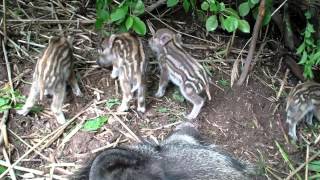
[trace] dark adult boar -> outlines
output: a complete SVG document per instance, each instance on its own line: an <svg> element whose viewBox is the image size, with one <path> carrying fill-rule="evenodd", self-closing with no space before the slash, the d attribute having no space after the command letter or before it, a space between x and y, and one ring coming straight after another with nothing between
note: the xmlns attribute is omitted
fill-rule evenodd
<svg viewBox="0 0 320 180"><path fill-rule="evenodd" d="M229 155L220 151L213 145L206 145L200 142L200 137L198 132L194 126L190 123L185 123L178 126L173 133L158 145L150 143L146 143L125 147L120 147L108 149L96 156L92 162L69 179L84 180L138 180L237 180L254 179L250 176L255 174L255 168L250 164L242 162L233 158Z"/></svg>

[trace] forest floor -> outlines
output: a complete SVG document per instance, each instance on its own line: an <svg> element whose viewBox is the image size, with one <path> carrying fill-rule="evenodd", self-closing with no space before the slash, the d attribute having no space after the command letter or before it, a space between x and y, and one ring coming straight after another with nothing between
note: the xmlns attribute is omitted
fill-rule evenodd
<svg viewBox="0 0 320 180"><path fill-rule="evenodd" d="M116 108L121 99L121 91L116 80L110 79L111 69L101 69L95 63L97 56L97 48L100 40L94 29L94 23L82 24L75 21L67 24L17 22L9 21L8 28L8 35L9 39L7 49L12 72L14 86L16 90L27 96L29 92L33 71L37 57L47 43L49 37L60 32L59 26L68 27L74 37L74 46L76 57L76 71L83 97L75 97L69 89L64 108L66 117L75 120L67 126L58 124L50 112L50 99L41 102L42 111L24 117L16 114L15 110L11 110L8 119L7 128L10 146L8 151L12 164L21 157L33 146L38 146L37 152L33 151L23 158L17 166L29 168L25 171L16 171L16 175L25 179L29 178L49 176L54 174L54 178L59 179L80 167L97 152L109 147L137 143L132 133L145 138L154 138L161 140L178 124L184 121L184 114L191 111L192 105L183 99L174 85L170 84L164 97L160 99L153 97L158 85L158 76L159 72L154 55L147 45L147 39L151 36L142 37L144 43L146 56L150 64L148 68L147 93L147 110L145 114L140 114L135 111L136 100L131 102L131 110L126 113L116 113ZM239 57L245 60L246 50L239 56L241 50L248 39L237 36L227 58L223 57L223 52L231 36L217 32L206 36L205 29L197 25L191 20L172 15L179 19L161 18L177 30L214 42L209 43L186 36L182 37L186 50L197 59L201 59L204 66L210 70L212 80L216 85L210 87L212 100L206 102L199 116L194 122L207 141L220 146L235 157L256 164L263 169L261 173L265 179L286 178L289 174L289 169L277 144L285 150L295 166L304 162L305 149L294 145L288 140L285 107L287 94L297 81L290 73L286 76L286 66L273 47L267 47L260 53L254 69L250 74L248 80L242 87L230 86L231 69L235 59ZM46 1L39 1L36 8L29 3L19 4L32 18L48 19L52 18L51 14L44 17L50 9ZM108 122L96 131L87 131L83 129L83 124L88 120L102 116L108 117ZM94 19L94 6L87 9L86 13L78 11L76 15L79 19ZM8 82L5 64L1 63L0 84L3 88ZM56 12L61 19L66 16L59 5L55 4ZM156 28L165 27L162 23L157 22ZM9 4L9 9L15 10L14 6ZM14 16L10 15L8 19L18 19ZM301 125L298 134L305 125ZM5 59L1 53L0 59Z"/></svg>

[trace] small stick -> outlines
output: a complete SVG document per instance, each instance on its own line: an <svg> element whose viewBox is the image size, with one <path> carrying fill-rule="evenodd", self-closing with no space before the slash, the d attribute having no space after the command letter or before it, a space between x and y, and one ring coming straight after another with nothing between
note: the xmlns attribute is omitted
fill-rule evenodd
<svg viewBox="0 0 320 180"><path fill-rule="evenodd" d="M9 143L7 133L6 122L8 118L9 110L5 110L7 111L4 111L0 126L1 130L0 141L0 146L4 145L3 144L3 142L6 148L10 147L9 146Z"/></svg>
<svg viewBox="0 0 320 180"><path fill-rule="evenodd" d="M309 157L309 148L310 150L309 144L307 144L306 157L306 162L308 161ZM308 180L308 163L307 163L305 169L305 180Z"/></svg>
<svg viewBox="0 0 320 180"><path fill-rule="evenodd" d="M106 108L113 117L124 127L133 138L135 138L136 141L140 143L141 143L140 137L139 139L138 136L129 129L131 128L128 128L128 126L115 114L107 107Z"/></svg>
<svg viewBox="0 0 320 180"><path fill-rule="evenodd" d="M283 90L284 90L284 86L287 82L287 78L289 71L289 69L287 69L284 76L283 80L282 80L279 92L277 93L276 100L278 101L280 97Z"/></svg>
<svg viewBox="0 0 320 180"><path fill-rule="evenodd" d="M320 133L319 135L314 142L315 146L320 140Z"/></svg>
<svg viewBox="0 0 320 180"><path fill-rule="evenodd" d="M7 31L6 26L6 20L7 22L6 15L6 0L3 0L3 28L4 40L3 40L6 44L7 38L7 36L6 29Z"/></svg>
<svg viewBox="0 0 320 180"><path fill-rule="evenodd" d="M9 159L8 155L4 147L3 150L3 154L5 159L7 163L7 164L11 165L11 163ZM12 180L16 180L16 177L13 169L12 168L9 172L10 176L12 179Z"/></svg>
<svg viewBox="0 0 320 180"><path fill-rule="evenodd" d="M7 53L5 46L5 42L3 40L2 42L2 47L4 55L6 65L8 77L9 82L11 90L11 93L12 99L15 103L16 101L15 96L13 92L14 92L12 80L11 73L11 68L8 60Z"/></svg>
<svg viewBox="0 0 320 180"><path fill-rule="evenodd" d="M13 135L19 140L23 143L29 148L31 148L33 147L26 142L20 137L15 133L9 129L8 128L9 133L11 133ZM44 159L49 162L52 162L50 159L37 150L33 151Z"/></svg>

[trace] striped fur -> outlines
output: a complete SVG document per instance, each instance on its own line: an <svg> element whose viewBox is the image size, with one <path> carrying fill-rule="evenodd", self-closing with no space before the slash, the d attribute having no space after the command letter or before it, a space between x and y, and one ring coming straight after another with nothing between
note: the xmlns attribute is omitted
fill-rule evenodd
<svg viewBox="0 0 320 180"><path fill-rule="evenodd" d="M189 120L195 118L199 114L200 110L204 103L204 99L198 95L205 90L209 100L211 100L209 89L209 80L206 72L204 68L187 52L182 48L180 36L168 29L159 29L149 41L150 46L157 54L160 67L161 71L160 79L159 88L156 94L157 97L162 97L164 93L169 80L179 87L181 92L187 100L193 103L194 107L190 114L186 116Z"/></svg>
<svg viewBox="0 0 320 180"><path fill-rule="evenodd" d="M297 85L296 87L292 89L287 99L287 104L286 108L287 114L287 122L289 125L289 134L292 138L293 140L297 140L296 131L296 124L305 119L308 124L311 125L312 123L313 116L316 116L317 119L320 120L320 84L318 83L313 82L309 81L309 82L302 83Z"/></svg>
<svg viewBox="0 0 320 180"><path fill-rule="evenodd" d="M51 109L56 117L59 123L63 124L65 122L65 118L62 109L63 102L67 83L70 84L75 95L80 96L81 92L74 74L73 69L73 64L72 45L71 38L65 36L57 36L50 39L47 47L44 51L41 57L38 61L36 65L35 71L33 75L33 81L27 101L23 108L17 113L24 115L28 114L28 113L35 103L39 95L41 101L44 95L53 95L53 100L51 105Z"/></svg>
<svg viewBox="0 0 320 180"><path fill-rule="evenodd" d="M147 63L146 64L145 56L141 40L133 34L129 33L124 33L120 34L115 34L103 40L101 45L102 49L102 53L96 63L103 67L113 66L111 77L114 78L119 77L120 84L122 91L123 96L122 100L122 104L119 106L118 111L125 111L129 109L128 103L132 98L132 94L137 90L138 111L145 112L145 84L144 80L145 76Z"/></svg>

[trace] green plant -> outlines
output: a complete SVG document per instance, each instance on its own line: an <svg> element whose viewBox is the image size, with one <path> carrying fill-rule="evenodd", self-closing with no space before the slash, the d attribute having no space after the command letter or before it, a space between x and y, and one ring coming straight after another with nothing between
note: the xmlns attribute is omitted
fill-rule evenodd
<svg viewBox="0 0 320 180"><path fill-rule="evenodd" d="M221 86L226 87L230 86L230 82L228 80L224 79L220 79L218 82Z"/></svg>
<svg viewBox="0 0 320 180"><path fill-rule="evenodd" d="M0 167L0 175L6 171L7 169L7 167L1 166Z"/></svg>
<svg viewBox="0 0 320 180"><path fill-rule="evenodd" d="M95 131L102 127L106 122L107 124L108 118L109 117L103 116L98 116L98 117L91 119L87 120L83 126L82 130L83 129L85 131Z"/></svg>
<svg viewBox="0 0 320 180"><path fill-rule="evenodd" d="M158 112L163 113L168 113L169 111L169 109L165 107L159 107L157 110Z"/></svg>
<svg viewBox="0 0 320 180"><path fill-rule="evenodd" d="M311 176L307 179L319 179L320 177L320 160L315 160L310 162L309 161L308 169L309 171L314 173L315 174Z"/></svg>
<svg viewBox="0 0 320 180"><path fill-rule="evenodd" d="M117 98L110 98L112 99L108 99L105 105L110 109L114 106L116 105L120 105L121 103L119 99Z"/></svg>
<svg viewBox="0 0 320 180"><path fill-rule="evenodd" d="M23 101L25 100L25 96L24 96L18 91L12 91L9 85L7 84L1 89L0 90L0 112L7 110L14 108L12 109L21 109L23 105ZM15 100L16 102L13 101Z"/></svg>
<svg viewBox="0 0 320 180"><path fill-rule="evenodd" d="M135 31L137 34L144 35L146 34L146 26L145 24L138 16L144 13L145 9L145 8L144 4L142 0L125 0L123 1L119 4L114 3L114 1L108 0L97 0L96 3L96 13L97 17L96 22L96 27L97 29L101 29L103 27L104 23L113 24L116 26L117 31L127 31L131 29Z"/></svg>
<svg viewBox="0 0 320 180"><path fill-rule="evenodd" d="M308 10L305 14L307 21L306 27L303 33L304 39L303 41L297 49L297 54L301 56L301 58L299 62L300 65L301 63L304 67L304 76L309 79L312 79L314 76L312 71L312 67L319 64L320 62L320 40L318 40L317 46L314 39L312 35L316 32L315 31L313 25L309 21L311 18L311 14Z"/></svg>

